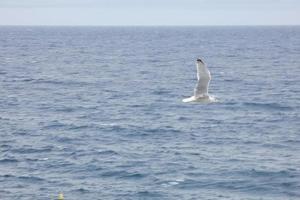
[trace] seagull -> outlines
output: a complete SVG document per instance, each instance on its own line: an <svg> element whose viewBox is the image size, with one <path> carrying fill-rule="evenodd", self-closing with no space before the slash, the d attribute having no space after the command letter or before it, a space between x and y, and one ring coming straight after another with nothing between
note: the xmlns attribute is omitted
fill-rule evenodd
<svg viewBox="0 0 300 200"><path fill-rule="evenodd" d="M198 81L196 86L194 90L194 95L188 98L183 99L182 101L185 102L211 102L215 101L215 98L211 96L209 96L208 91L208 89L211 78L210 72L206 66L206 65L199 57L196 61L197 75L197 79Z"/></svg>

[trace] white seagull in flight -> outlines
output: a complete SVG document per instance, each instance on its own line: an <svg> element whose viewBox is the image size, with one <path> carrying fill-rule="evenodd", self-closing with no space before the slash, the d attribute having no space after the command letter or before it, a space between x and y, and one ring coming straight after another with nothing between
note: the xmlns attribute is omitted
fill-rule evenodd
<svg viewBox="0 0 300 200"><path fill-rule="evenodd" d="M197 77L198 81L196 86L194 90L194 95L188 98L183 99L182 101L185 102L214 102L215 100L215 98L211 96L209 96L208 91L209 84L211 79L211 76L209 71L204 62L199 58L198 58L196 62L197 73Z"/></svg>

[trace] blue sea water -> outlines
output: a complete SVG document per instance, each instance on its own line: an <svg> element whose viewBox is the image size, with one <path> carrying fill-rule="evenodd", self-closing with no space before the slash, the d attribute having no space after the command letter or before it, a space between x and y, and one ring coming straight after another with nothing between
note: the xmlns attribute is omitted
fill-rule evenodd
<svg viewBox="0 0 300 200"><path fill-rule="evenodd" d="M59 192L64 192L65 200L100 199L110 200L121 199L178 199L183 200L216 199L258 199L265 200L300 199L300 26L272 27L27 27L1 26L0 31L0 200L32 200L57 199ZM211 104L181 103L182 99L192 95L196 80L195 60L198 56L204 59L212 75L210 93L220 101Z"/></svg>

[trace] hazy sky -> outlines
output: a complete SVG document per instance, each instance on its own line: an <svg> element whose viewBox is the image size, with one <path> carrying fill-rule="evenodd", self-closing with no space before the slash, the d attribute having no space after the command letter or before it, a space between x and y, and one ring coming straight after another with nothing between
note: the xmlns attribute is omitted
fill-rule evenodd
<svg viewBox="0 0 300 200"><path fill-rule="evenodd" d="M300 24L300 0L0 0L0 25L291 25Z"/></svg>

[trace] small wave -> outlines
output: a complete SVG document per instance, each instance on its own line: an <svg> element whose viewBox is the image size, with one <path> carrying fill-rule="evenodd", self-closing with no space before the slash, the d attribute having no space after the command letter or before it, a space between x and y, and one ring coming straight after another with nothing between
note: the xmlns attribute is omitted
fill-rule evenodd
<svg viewBox="0 0 300 200"><path fill-rule="evenodd" d="M48 79L50 80L44 79L38 79L34 80L34 83L37 84L42 84L59 85L76 86L81 86L88 85L88 83L86 82L78 81L62 80Z"/></svg>
<svg viewBox="0 0 300 200"><path fill-rule="evenodd" d="M142 108L146 106L143 104L131 104L133 105L129 105L128 107L137 108Z"/></svg>
<svg viewBox="0 0 300 200"><path fill-rule="evenodd" d="M119 177L125 174L127 174L127 172L125 171L108 171L101 174L102 177Z"/></svg>
<svg viewBox="0 0 300 200"><path fill-rule="evenodd" d="M149 72L147 71L141 71L138 73L143 74L149 74Z"/></svg>
<svg viewBox="0 0 300 200"><path fill-rule="evenodd" d="M148 62L151 63L160 63L161 61L162 60L154 59L149 59Z"/></svg>
<svg viewBox="0 0 300 200"><path fill-rule="evenodd" d="M235 54L228 54L227 57L231 58L236 57L238 56Z"/></svg>
<svg viewBox="0 0 300 200"><path fill-rule="evenodd" d="M253 177L259 177L263 176L272 177L288 177L292 176L290 172L285 170L277 171L269 171L257 170L253 169L251 170L246 172L246 174L247 174Z"/></svg>
<svg viewBox="0 0 300 200"><path fill-rule="evenodd" d="M97 154L102 155L120 155L118 153L112 150L106 150L104 151L98 151Z"/></svg>
<svg viewBox="0 0 300 200"><path fill-rule="evenodd" d="M201 187L201 188L205 188L209 189L216 188L233 190L245 188L249 187L249 182L245 180L239 180L233 181L229 180L227 181L223 181L215 180L217 181L205 180L200 181L196 180L189 179L175 186L179 187L177 188L186 189L193 189Z"/></svg>
<svg viewBox="0 0 300 200"><path fill-rule="evenodd" d="M80 130L90 128L94 127L93 126L93 125L77 124L69 123L71 124L65 123L64 123L57 121L54 121L50 122L48 123L50 124L43 126L43 129L58 129L75 130Z"/></svg>
<svg viewBox="0 0 300 200"><path fill-rule="evenodd" d="M10 158L5 158L0 160L0 164L14 163L20 162L16 159Z"/></svg>
<svg viewBox="0 0 300 200"><path fill-rule="evenodd" d="M120 126L118 124L114 123L102 123L98 125L101 127L109 127Z"/></svg>
<svg viewBox="0 0 300 200"><path fill-rule="evenodd" d="M13 152L23 154L38 153L51 152L53 149L53 147L49 146L50 147L36 148L21 148L10 150Z"/></svg>
<svg viewBox="0 0 300 200"><path fill-rule="evenodd" d="M186 121L190 120L190 118L181 116L177 118L179 119L177 120L182 121Z"/></svg>
<svg viewBox="0 0 300 200"><path fill-rule="evenodd" d="M160 184L165 187L171 186L175 186L185 181L185 179L184 178L181 178L173 180L165 181L161 183Z"/></svg>
<svg viewBox="0 0 300 200"><path fill-rule="evenodd" d="M267 143L266 143L262 145L263 147L272 148L278 149L281 148L288 148L289 146L281 144Z"/></svg>
<svg viewBox="0 0 300 200"><path fill-rule="evenodd" d="M72 112L76 109L69 107L63 107L59 108L56 108L55 111L60 112L69 112L67 113Z"/></svg>
<svg viewBox="0 0 300 200"><path fill-rule="evenodd" d="M120 178L129 179L138 179L143 178L147 175L139 173L138 173L130 173L126 174L120 177Z"/></svg>
<svg viewBox="0 0 300 200"><path fill-rule="evenodd" d="M31 82L36 80L32 78L17 77L15 78L9 79L2 81L5 82L14 82L12 83L19 82Z"/></svg>
<svg viewBox="0 0 300 200"><path fill-rule="evenodd" d="M25 79L21 79L17 81L24 82L31 82L35 80L36 79L30 78L23 78Z"/></svg>
<svg viewBox="0 0 300 200"><path fill-rule="evenodd" d="M6 144L2 144L1 146L0 144L0 148L1 148L3 152L8 150L9 149L13 148L12 147L11 145ZM5 143L6 143L6 141L2 142Z"/></svg>
<svg viewBox="0 0 300 200"><path fill-rule="evenodd" d="M136 194L140 197L145 197L158 198L162 197L162 195L156 192L150 191L141 191Z"/></svg>
<svg viewBox="0 0 300 200"><path fill-rule="evenodd" d="M78 130L90 128L89 127L88 125L76 125L73 124L69 125L68 131L69 130Z"/></svg>
<svg viewBox="0 0 300 200"><path fill-rule="evenodd" d="M55 139L57 142L64 143L69 143L77 140L78 139L74 138L63 136L59 136L55 137Z"/></svg>
<svg viewBox="0 0 300 200"><path fill-rule="evenodd" d="M55 80L50 80L39 79L35 80L35 83L42 84L51 84L60 85L64 83L63 81Z"/></svg>
<svg viewBox="0 0 300 200"><path fill-rule="evenodd" d="M170 91L168 90L160 89L162 90L157 90L152 92L152 94L157 95L161 95L170 94Z"/></svg>
<svg viewBox="0 0 300 200"><path fill-rule="evenodd" d="M223 80L226 82L237 82L241 80L233 79L235 78L229 79L231 78L227 78Z"/></svg>
<svg viewBox="0 0 300 200"><path fill-rule="evenodd" d="M247 103L243 103L243 105L250 108L263 109L269 110L273 110L288 111L293 110L293 108L288 106L283 105L276 103L261 103L245 102Z"/></svg>
<svg viewBox="0 0 300 200"><path fill-rule="evenodd" d="M14 178L16 176L9 174L3 174L5 175L0 175L0 177L5 178Z"/></svg>
<svg viewBox="0 0 300 200"><path fill-rule="evenodd" d="M16 177L20 180L24 181L35 182L33 183L44 181L45 179L35 176L18 176L20 177Z"/></svg>
<svg viewBox="0 0 300 200"><path fill-rule="evenodd" d="M51 122L49 123L51 124L44 126L43 125L43 129L54 129L59 128L67 126L66 125L57 121L53 121Z"/></svg>
<svg viewBox="0 0 300 200"><path fill-rule="evenodd" d="M150 133L167 133L165 132L179 133L182 131L178 130L177 130L173 128L148 128L143 130L145 131L143 132Z"/></svg>
<svg viewBox="0 0 300 200"><path fill-rule="evenodd" d="M77 189L71 191L73 192L85 193L89 193L91 191L89 190L84 188L81 188Z"/></svg>
<svg viewBox="0 0 300 200"><path fill-rule="evenodd" d="M147 175L135 172L128 172L123 170L121 171L110 171L102 173L101 177L114 177L122 179L138 179L143 178Z"/></svg>
<svg viewBox="0 0 300 200"><path fill-rule="evenodd" d="M299 144L300 146L300 140L288 140L284 141L284 143L293 144L298 145Z"/></svg>
<svg viewBox="0 0 300 200"><path fill-rule="evenodd" d="M46 161L50 158L27 158L24 160L33 162L40 161Z"/></svg>

